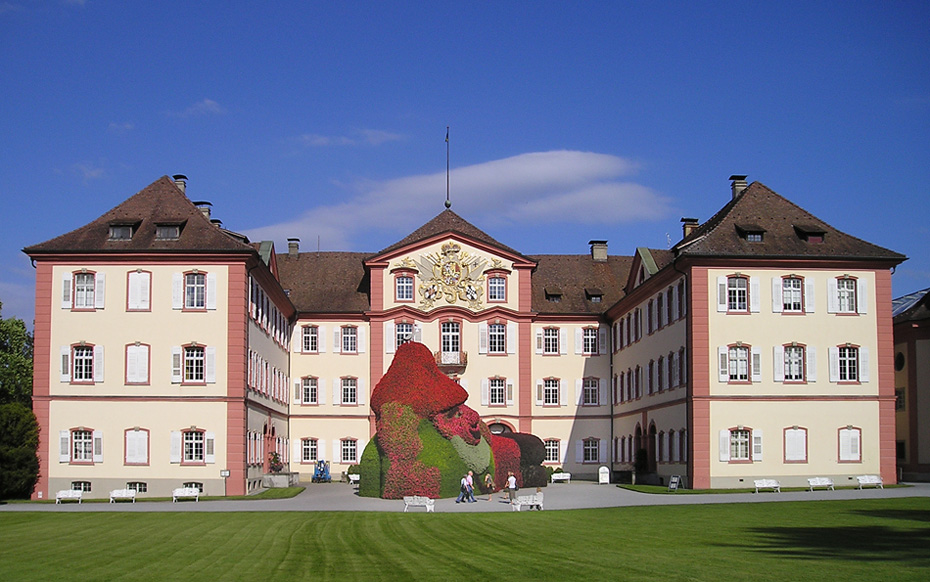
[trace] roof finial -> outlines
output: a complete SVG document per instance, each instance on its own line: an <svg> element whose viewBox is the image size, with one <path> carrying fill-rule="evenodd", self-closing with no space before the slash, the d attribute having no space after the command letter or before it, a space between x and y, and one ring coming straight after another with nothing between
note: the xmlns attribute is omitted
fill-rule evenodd
<svg viewBox="0 0 930 582"><path fill-rule="evenodd" d="M447 126L447 132L445 137L445 141L447 146L447 169L446 176L447 188L445 206L446 210L451 208L450 193L450 157L449 134L449 126Z"/></svg>

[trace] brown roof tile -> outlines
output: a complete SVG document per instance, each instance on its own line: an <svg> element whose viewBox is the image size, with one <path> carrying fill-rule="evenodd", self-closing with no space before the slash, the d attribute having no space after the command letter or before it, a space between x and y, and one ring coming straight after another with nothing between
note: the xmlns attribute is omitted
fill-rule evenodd
<svg viewBox="0 0 930 582"><path fill-rule="evenodd" d="M435 236L447 233L455 233L498 248L512 254L523 257L521 253L499 242L458 215L450 209L446 209L438 215L400 241L380 251L376 257Z"/></svg>
<svg viewBox="0 0 930 582"><path fill-rule="evenodd" d="M289 291L289 298L299 312L310 313L362 313L370 309L370 284L364 262L370 253L338 252L305 252L294 258L285 253L276 255L279 276L282 287Z"/></svg>
<svg viewBox="0 0 930 582"><path fill-rule="evenodd" d="M719 212L676 245L672 250L685 256L707 256L781 258L861 259L889 260L898 263L906 259L904 255L867 242L839 231L758 182L753 182L740 194L725 205ZM757 232L764 231L763 242L750 242L739 234L748 224ZM823 242L817 243L807 242L801 234L823 232Z"/></svg>
<svg viewBox="0 0 930 582"><path fill-rule="evenodd" d="M209 252L236 252L255 253L255 249L214 224L181 192L170 178L165 175L95 220L66 234L24 249L27 254L64 253L70 254L143 252L154 253ZM157 224L177 224L181 226L179 239L158 241L155 236ZM134 225L134 232L131 240L110 240L109 228L112 224Z"/></svg>
<svg viewBox="0 0 930 582"><path fill-rule="evenodd" d="M587 255L538 255L529 257L538 263L532 277L532 309L540 313L553 314L601 314L624 296L624 288L632 262L632 257L610 256L606 262L594 261L591 256ZM562 292L560 302L553 302L546 299L547 290L551 293L557 290ZM594 290L601 290L603 294L601 301L597 303L590 301L590 293Z"/></svg>

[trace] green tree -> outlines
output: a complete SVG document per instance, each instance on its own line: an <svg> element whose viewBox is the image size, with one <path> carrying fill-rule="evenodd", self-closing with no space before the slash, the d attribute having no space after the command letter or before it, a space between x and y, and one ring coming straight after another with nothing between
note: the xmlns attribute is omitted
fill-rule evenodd
<svg viewBox="0 0 930 582"><path fill-rule="evenodd" d="M38 477L39 465L37 452L39 430L37 421L31 409L20 402L0 404L0 499L27 498L31 495Z"/></svg>
<svg viewBox="0 0 930 582"><path fill-rule="evenodd" d="M14 402L19 402L31 408L33 365L33 349L34 343L33 336L28 331L23 321L15 318L7 319L2 319L2 302L0 302L0 404Z"/></svg>

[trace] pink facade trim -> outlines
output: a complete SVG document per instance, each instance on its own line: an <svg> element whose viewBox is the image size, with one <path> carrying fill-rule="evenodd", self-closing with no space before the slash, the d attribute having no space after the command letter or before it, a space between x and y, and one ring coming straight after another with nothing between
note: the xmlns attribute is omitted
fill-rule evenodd
<svg viewBox="0 0 930 582"><path fill-rule="evenodd" d="M34 334L33 411L37 418L39 429L39 442L37 451L39 459L39 478L30 498L37 499L40 492L47 498L51 493L49 489L50 451L50 384L51 348L50 344L52 303L53 293L52 264L40 260L36 265L36 284Z"/></svg>
<svg viewBox="0 0 930 582"><path fill-rule="evenodd" d="M710 488L711 452L710 405L710 375L709 304L710 299L708 291L709 277L707 267L692 267L687 297L689 303L687 316L691 349L687 351L691 394L688 418L688 430L691 436L692 453L689 457L689 471L692 480L691 487L698 489Z"/></svg>
<svg viewBox="0 0 930 582"><path fill-rule="evenodd" d="M226 456L226 467L230 472L226 487L226 495L244 495L247 491L247 424L246 401L248 374L248 365L247 356L249 348L248 337L249 313L248 299L249 293L249 279L245 263L229 264L228 270L227 359L227 397Z"/></svg>
<svg viewBox="0 0 930 582"><path fill-rule="evenodd" d="M879 432L880 475L884 483L897 483L895 419L894 341L893 320L891 312L892 298L891 273L886 269L875 271L875 294L877 333L877 344L879 408Z"/></svg>

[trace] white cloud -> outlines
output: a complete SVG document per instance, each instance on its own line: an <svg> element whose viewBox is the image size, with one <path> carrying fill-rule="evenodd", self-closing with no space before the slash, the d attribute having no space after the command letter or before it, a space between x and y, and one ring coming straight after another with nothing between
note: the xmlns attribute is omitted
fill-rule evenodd
<svg viewBox="0 0 930 582"><path fill-rule="evenodd" d="M404 135L381 130L365 129L357 130L346 136L329 136L312 133L303 134L297 137L297 141L302 145L308 147L349 146L365 145L376 146L393 141L400 141L405 139Z"/></svg>
<svg viewBox="0 0 930 582"><path fill-rule="evenodd" d="M84 181L88 181L103 178L106 172L103 168L95 166L87 162L79 163L72 164L71 169L73 173L81 177Z"/></svg>
<svg viewBox="0 0 930 582"><path fill-rule="evenodd" d="M184 118L203 115L216 115L225 113L225 109L212 99L206 98L194 104L180 112L169 112L169 116Z"/></svg>
<svg viewBox="0 0 930 582"><path fill-rule="evenodd" d="M108 127L108 132L116 134L124 134L134 129L134 124L127 122L121 123L111 122Z"/></svg>
<svg viewBox="0 0 930 582"><path fill-rule="evenodd" d="M670 201L649 188L626 179L638 169L637 163L612 155L574 151L550 151L529 153L454 169L451 173L451 199L455 211L474 224L487 225L504 223L529 225L551 223L576 224L618 224L664 218L671 213ZM298 237L306 242L321 239L327 249L348 250L356 234L373 229L390 229L399 234L404 234L426 222L438 211L446 191L445 172L379 181L362 179L347 187L346 201L336 205L317 207L290 221L244 231L253 240L273 240L280 245L289 237Z"/></svg>

